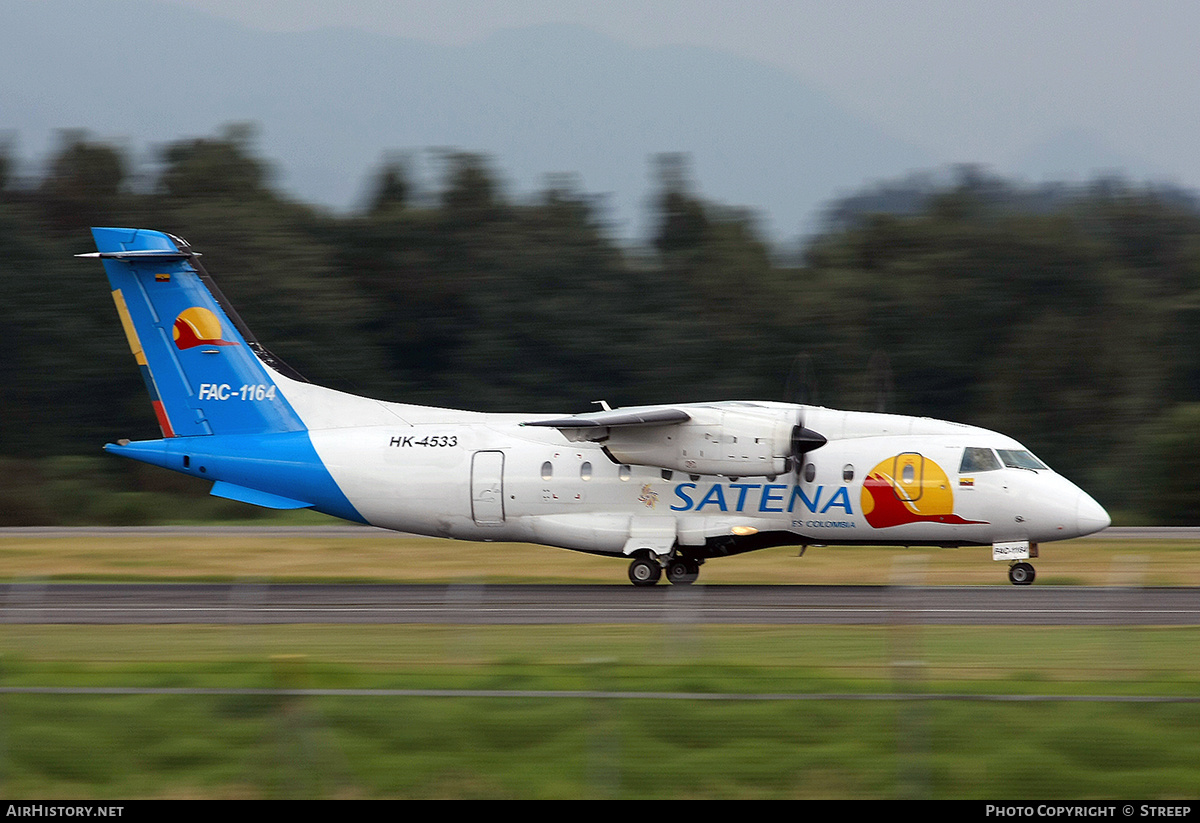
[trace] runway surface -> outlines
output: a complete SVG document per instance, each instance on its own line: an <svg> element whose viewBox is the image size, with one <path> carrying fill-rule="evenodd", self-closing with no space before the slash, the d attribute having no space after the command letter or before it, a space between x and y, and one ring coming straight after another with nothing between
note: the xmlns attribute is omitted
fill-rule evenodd
<svg viewBox="0 0 1200 823"><path fill-rule="evenodd" d="M490 585L56 584L9 584L0 591L0 623L17 624L497 624L708 623L790 625L794 624L1089 625L1200 625L1200 596L1191 588L1048 587L710 586L636 588L624 585Z"/></svg>
<svg viewBox="0 0 1200 823"><path fill-rule="evenodd" d="M889 586L659 586L643 590L627 585L502 585L162 584L70 584L14 583L0 587L0 624L292 624L296 623L375 624L587 624L591 623L840 624L1072 625L1200 625L1200 589L1160 588L1013 586L917 587ZM262 537L404 538L395 532L367 527L334 525L289 527L0 528L0 537L137 536L195 534ZM1158 528L1110 528L1088 539L1200 540L1200 527Z"/></svg>

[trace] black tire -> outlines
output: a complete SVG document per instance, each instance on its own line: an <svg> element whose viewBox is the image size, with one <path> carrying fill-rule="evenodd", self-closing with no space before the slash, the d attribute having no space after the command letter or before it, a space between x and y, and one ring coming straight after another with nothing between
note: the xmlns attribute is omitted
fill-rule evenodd
<svg viewBox="0 0 1200 823"><path fill-rule="evenodd" d="M669 582L674 585L690 585L698 578L699 566L692 561L680 558L676 558L667 564L666 575Z"/></svg>
<svg viewBox="0 0 1200 823"><path fill-rule="evenodd" d="M1009 572L1009 578L1011 583L1015 585L1028 585L1032 584L1035 578L1036 574L1034 567L1028 563L1017 563L1010 567Z"/></svg>
<svg viewBox="0 0 1200 823"><path fill-rule="evenodd" d="M644 587L655 585L661 577L662 569L657 561L645 557L634 559L629 566L628 575L631 582L636 586Z"/></svg>

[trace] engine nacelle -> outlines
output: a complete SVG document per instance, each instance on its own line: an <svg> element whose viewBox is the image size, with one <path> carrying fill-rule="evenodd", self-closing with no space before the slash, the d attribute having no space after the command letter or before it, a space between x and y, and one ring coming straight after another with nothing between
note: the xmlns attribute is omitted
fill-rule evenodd
<svg viewBox="0 0 1200 823"><path fill-rule="evenodd" d="M794 412L770 409L700 407L688 406L690 420L676 425L644 427L612 428L603 443L610 455L620 463L667 468L693 474L737 476L772 476L788 472L793 449L792 438L796 421Z"/></svg>

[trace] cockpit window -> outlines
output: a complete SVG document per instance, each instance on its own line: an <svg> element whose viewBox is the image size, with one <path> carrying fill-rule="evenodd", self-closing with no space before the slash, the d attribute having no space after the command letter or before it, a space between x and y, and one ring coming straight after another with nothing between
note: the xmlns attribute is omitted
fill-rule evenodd
<svg viewBox="0 0 1200 823"><path fill-rule="evenodd" d="M1046 470L1049 468L1029 452L1024 450L1006 450L1002 449L997 451L1005 466L1012 468L1017 468L1035 470Z"/></svg>
<svg viewBox="0 0 1200 823"><path fill-rule="evenodd" d="M1003 467L992 450L987 448L969 447L965 449L959 471L961 473L974 473L997 470Z"/></svg>

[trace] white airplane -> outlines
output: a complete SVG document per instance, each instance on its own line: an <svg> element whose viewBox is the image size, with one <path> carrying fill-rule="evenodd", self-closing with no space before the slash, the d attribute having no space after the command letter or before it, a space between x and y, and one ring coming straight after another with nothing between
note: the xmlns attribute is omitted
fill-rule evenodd
<svg viewBox="0 0 1200 823"><path fill-rule="evenodd" d="M1108 527L1111 518L1095 500L1008 436L980 428L925 418L837 410L775 402L715 402L609 409L571 415L495 414L418 406L363 398L303 382L257 343L212 281L187 243L171 235L144 229L94 228L93 235L102 261L127 338L145 380L163 436L156 440L107 444L109 452L214 482L212 495L276 509L309 508L344 519L410 533L465 540L528 542L629 559L629 579L637 586L655 585L663 574L674 584L691 584L706 560L779 545L992 545L994 560L1008 562L1011 583L1032 584L1039 543L1087 535Z"/></svg>

